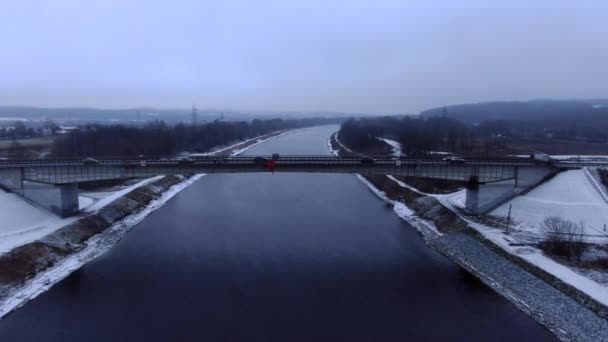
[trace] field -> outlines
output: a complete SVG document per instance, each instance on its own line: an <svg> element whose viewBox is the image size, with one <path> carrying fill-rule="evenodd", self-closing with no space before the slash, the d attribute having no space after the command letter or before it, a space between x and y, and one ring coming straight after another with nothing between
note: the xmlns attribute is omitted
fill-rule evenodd
<svg viewBox="0 0 608 342"><path fill-rule="evenodd" d="M533 151L540 151L548 154L555 155L565 154L566 155L608 155L608 144L583 142L567 141L533 141L520 140L509 142L507 145L515 154L520 153L530 153Z"/></svg>
<svg viewBox="0 0 608 342"><path fill-rule="evenodd" d="M20 139L16 141L22 146L20 147L37 148L51 145L55 138L56 137L50 136L45 136L47 137L42 137L26 139ZM13 140L0 140L0 150L9 148L13 145Z"/></svg>

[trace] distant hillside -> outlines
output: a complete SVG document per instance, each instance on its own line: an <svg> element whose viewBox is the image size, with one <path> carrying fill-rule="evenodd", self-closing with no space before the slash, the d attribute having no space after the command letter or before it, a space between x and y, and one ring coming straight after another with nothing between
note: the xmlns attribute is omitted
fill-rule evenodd
<svg viewBox="0 0 608 342"><path fill-rule="evenodd" d="M160 109L143 107L139 108L115 109L84 108L52 108L17 106L0 106L0 118L31 119L49 118L55 120L86 121L95 121L102 122L106 121L119 122L138 120L144 121L161 120L168 122L190 122L192 118L192 109ZM364 114L333 112L274 112L225 110L219 109L199 109L197 113L197 122L207 122L222 118L227 121L246 121L254 118L267 119L275 118L288 119L315 118L344 118L352 116L358 117Z"/></svg>
<svg viewBox="0 0 608 342"><path fill-rule="evenodd" d="M448 117L474 124L489 120L541 121L548 122L564 122L586 120L599 123L608 123L608 99L592 99L588 100L541 100L501 102L489 102L470 104L450 105L450 106L434 108L421 112L422 117L441 116L445 114Z"/></svg>

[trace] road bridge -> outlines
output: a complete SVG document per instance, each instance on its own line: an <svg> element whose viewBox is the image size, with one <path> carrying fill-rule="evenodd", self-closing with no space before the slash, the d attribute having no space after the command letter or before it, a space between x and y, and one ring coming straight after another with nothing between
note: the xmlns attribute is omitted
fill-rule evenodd
<svg viewBox="0 0 608 342"><path fill-rule="evenodd" d="M62 159L0 160L0 186L17 193L61 216L69 216L78 212L78 183L101 180L151 177L158 175L188 175L206 173L285 172L386 174L404 176L461 181L467 182L467 193L466 208L472 213L483 214L508 199L533 187L561 169L581 168L587 166L608 166L606 162L565 161L548 163L542 163L529 159L518 158L496 159L469 159L465 161L449 161L433 158L351 158L320 156L279 156L229 157L210 156L198 158L154 159L113 158L109 159Z"/></svg>

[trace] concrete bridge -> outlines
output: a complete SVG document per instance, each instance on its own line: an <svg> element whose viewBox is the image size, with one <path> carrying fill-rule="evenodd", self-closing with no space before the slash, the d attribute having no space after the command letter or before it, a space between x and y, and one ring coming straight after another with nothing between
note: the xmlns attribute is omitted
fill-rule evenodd
<svg viewBox="0 0 608 342"><path fill-rule="evenodd" d="M25 198L61 216L69 216L78 212L78 183L100 180L152 177L158 175L188 175L204 173L283 172L389 174L397 176L410 176L423 178L467 181L466 209L475 214L483 214L509 199L535 186L548 177L562 169L580 168L586 166L608 166L606 162L564 162L542 163L527 159L469 159L465 161L447 161L436 159L345 158L321 156L281 156L274 159L270 156L256 157L234 157L228 158L216 156L192 159L125 159L83 160L77 159L0 160L0 186Z"/></svg>

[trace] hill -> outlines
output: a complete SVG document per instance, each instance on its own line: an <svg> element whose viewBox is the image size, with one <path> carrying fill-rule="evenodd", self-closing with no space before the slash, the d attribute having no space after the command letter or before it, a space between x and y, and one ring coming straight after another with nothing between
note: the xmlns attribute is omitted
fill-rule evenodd
<svg viewBox="0 0 608 342"><path fill-rule="evenodd" d="M573 121L585 120L589 124L608 124L608 99L570 100L544 100L518 101L489 102L453 105L442 107L434 108L421 112L422 117L445 116L473 124L489 120L530 121L543 121L549 123L567 124Z"/></svg>

